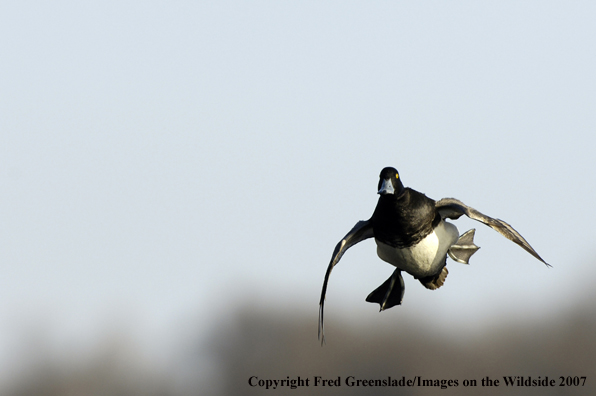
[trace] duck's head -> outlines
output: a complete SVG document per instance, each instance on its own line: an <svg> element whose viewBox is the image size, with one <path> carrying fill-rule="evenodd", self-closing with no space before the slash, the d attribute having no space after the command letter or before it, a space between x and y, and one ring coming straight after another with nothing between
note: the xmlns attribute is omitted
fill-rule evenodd
<svg viewBox="0 0 596 396"><path fill-rule="evenodd" d="M378 192L381 196L385 196L392 195L396 197L400 195L403 191L404 187L401 181L398 171L394 168L390 167L386 167L381 171L378 186Z"/></svg>

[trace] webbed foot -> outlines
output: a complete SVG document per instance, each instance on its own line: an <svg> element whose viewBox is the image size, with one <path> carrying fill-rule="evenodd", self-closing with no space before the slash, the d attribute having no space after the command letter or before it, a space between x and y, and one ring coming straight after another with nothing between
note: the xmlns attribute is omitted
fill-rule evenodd
<svg viewBox="0 0 596 396"><path fill-rule="evenodd" d="M473 240L475 233L475 229L471 229L460 236L454 245L452 245L448 251L448 255L455 261L464 264L469 264L469 260L472 255L480 248L475 245Z"/></svg>
<svg viewBox="0 0 596 396"><path fill-rule="evenodd" d="M401 275L401 270L396 269L391 276L380 286L368 295L366 299L367 302L376 303L380 304L380 311L388 309L396 305L400 305L402 301L405 290L405 287L403 279Z"/></svg>

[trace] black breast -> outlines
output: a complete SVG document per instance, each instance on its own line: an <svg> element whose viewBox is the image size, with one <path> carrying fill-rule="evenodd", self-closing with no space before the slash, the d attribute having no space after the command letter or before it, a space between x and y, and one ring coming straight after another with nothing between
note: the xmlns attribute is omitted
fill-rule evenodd
<svg viewBox="0 0 596 396"><path fill-rule="evenodd" d="M393 247L408 247L414 245L431 233L435 226L439 224L441 218L435 207L435 201L416 191L407 187L399 197L392 195L384 195L380 197L372 217L371 222L376 239Z"/></svg>

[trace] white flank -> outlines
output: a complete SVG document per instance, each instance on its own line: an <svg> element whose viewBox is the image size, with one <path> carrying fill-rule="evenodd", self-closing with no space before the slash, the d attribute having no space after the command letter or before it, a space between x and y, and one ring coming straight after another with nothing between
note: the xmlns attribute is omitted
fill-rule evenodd
<svg viewBox="0 0 596 396"><path fill-rule="evenodd" d="M459 232L453 224L443 221L434 229L434 231L416 245L406 248L395 248L377 241L377 254L381 259L410 274L418 278L427 276L436 275L440 268L442 268L448 250L457 240L459 236Z"/></svg>

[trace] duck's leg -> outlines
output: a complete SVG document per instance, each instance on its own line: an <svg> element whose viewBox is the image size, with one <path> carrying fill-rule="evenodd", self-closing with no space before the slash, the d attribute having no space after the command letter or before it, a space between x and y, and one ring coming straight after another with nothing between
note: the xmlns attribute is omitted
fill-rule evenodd
<svg viewBox="0 0 596 396"><path fill-rule="evenodd" d="M449 255L453 260L463 264L469 264L469 260L472 255L480 248L474 244L475 229L472 229L461 235L455 244L451 246L448 252Z"/></svg>
<svg viewBox="0 0 596 396"><path fill-rule="evenodd" d="M396 269L391 276L380 286L368 295L366 299L367 302L376 303L380 304L380 311L391 308L396 305L400 305L402 301L405 290L405 287L403 279L401 275L401 270Z"/></svg>

